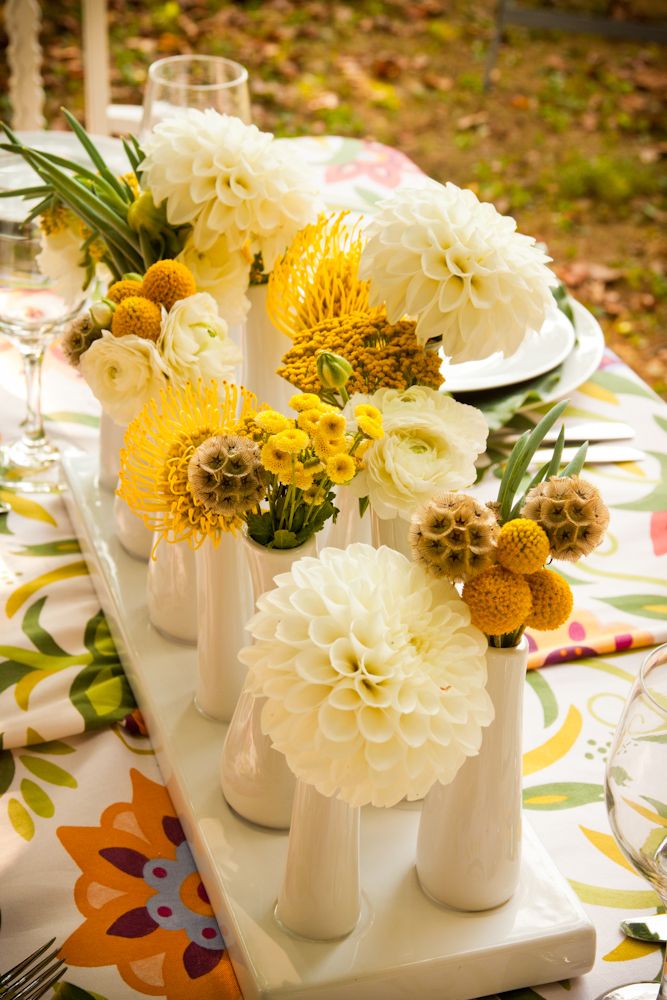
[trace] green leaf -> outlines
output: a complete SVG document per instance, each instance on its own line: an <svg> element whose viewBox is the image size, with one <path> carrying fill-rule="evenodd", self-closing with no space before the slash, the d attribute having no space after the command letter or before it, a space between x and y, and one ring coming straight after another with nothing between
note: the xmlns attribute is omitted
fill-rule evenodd
<svg viewBox="0 0 667 1000"><path fill-rule="evenodd" d="M108 168L104 159L99 152L87 133L72 114L66 108L61 108L64 115L81 144L96 167L100 174L116 192L122 200L125 200L125 193L123 187L116 177Z"/></svg>
<svg viewBox="0 0 667 1000"><path fill-rule="evenodd" d="M530 670L527 674L526 680L537 696L542 707L544 728L548 728L558 717L558 705L554 692L545 679L542 672L535 670Z"/></svg>
<svg viewBox="0 0 667 1000"><path fill-rule="evenodd" d="M613 373L607 370L596 372L595 379L596 384L599 385L613 393L620 395L635 395L654 399L658 398L654 392L643 382L638 382L630 378Z"/></svg>
<svg viewBox="0 0 667 1000"><path fill-rule="evenodd" d="M667 597L663 594L628 594L618 597L596 598L621 611L650 619L667 620Z"/></svg>
<svg viewBox="0 0 667 1000"><path fill-rule="evenodd" d="M77 674L72 683L69 694L72 704L82 717L86 731L123 719L136 706L129 683L116 654L116 661L111 663L101 660L90 664Z"/></svg>
<svg viewBox="0 0 667 1000"><path fill-rule="evenodd" d="M604 790L602 784L570 782L550 783L523 789L523 806L528 809L543 810L561 810L604 801Z"/></svg>
<svg viewBox="0 0 667 1000"><path fill-rule="evenodd" d="M578 475L584 466L589 443L585 442L580 447L575 454L570 462L560 474L564 477Z"/></svg>
<svg viewBox="0 0 667 1000"><path fill-rule="evenodd" d="M8 813L9 819L15 831L26 841L30 841L34 835L35 830L34 823L30 815L22 804L16 798L11 798L8 803Z"/></svg>
<svg viewBox="0 0 667 1000"><path fill-rule="evenodd" d="M61 980L53 986L53 996L54 1000L107 1000L107 998L95 992L87 990L68 982Z"/></svg>
<svg viewBox="0 0 667 1000"><path fill-rule="evenodd" d="M654 490L642 499L637 501L613 505L619 509L656 512L661 512L667 509L667 455L660 452L647 452L660 463L660 472L658 478L658 484Z"/></svg>
<svg viewBox="0 0 667 1000"><path fill-rule="evenodd" d="M274 533L270 547L283 550L296 548L299 544L298 536L292 531L284 529L280 529Z"/></svg>
<svg viewBox="0 0 667 1000"><path fill-rule="evenodd" d="M461 400L472 404L483 413L490 431L495 431L506 426L519 410L530 405L540 404L560 378L560 369L558 368L551 372L507 389L503 388L487 391L483 393L467 394Z"/></svg>
<svg viewBox="0 0 667 1000"><path fill-rule="evenodd" d="M0 692L14 686L26 675L32 672L32 668L13 659L8 659L1 663L0 678Z"/></svg>
<svg viewBox="0 0 667 1000"><path fill-rule="evenodd" d="M51 557L64 556L74 554L81 552L80 545L76 538L69 539L60 539L56 541L24 546L16 552L21 556L42 557Z"/></svg>
<svg viewBox="0 0 667 1000"><path fill-rule="evenodd" d="M34 775L44 781L62 787L77 788L77 782L75 778L61 767L50 762L34 756L26 754L20 754L19 759L24 766Z"/></svg>
<svg viewBox="0 0 667 1000"><path fill-rule="evenodd" d="M74 752L74 748L64 742L59 740L47 741L35 730L28 726L27 731L27 745L32 746L38 745L39 753L49 755L62 755L69 754Z"/></svg>
<svg viewBox="0 0 667 1000"><path fill-rule="evenodd" d="M84 645L93 656L93 664L98 666L102 663L110 662L116 665L121 665L117 650L110 632L108 623L101 609L87 622L84 632Z"/></svg>
<svg viewBox="0 0 667 1000"><path fill-rule="evenodd" d="M44 596L31 605L27 610L23 618L22 627L24 634L28 637L39 652L50 657L69 657L69 655L40 624L39 617L48 597Z"/></svg>
<svg viewBox="0 0 667 1000"><path fill-rule="evenodd" d="M13 780L15 772L15 767L13 755L10 750L0 750L0 795L4 794L10 786Z"/></svg>
<svg viewBox="0 0 667 1000"><path fill-rule="evenodd" d="M55 411L45 415L44 419L48 421L66 423L73 423L94 428L99 428L99 417L91 414L81 413L73 411Z"/></svg>
<svg viewBox="0 0 667 1000"><path fill-rule="evenodd" d="M24 800L31 810L37 815L43 818L49 818L53 816L55 812L55 808L51 799L41 787L31 780L26 778L21 781L20 788Z"/></svg>
<svg viewBox="0 0 667 1000"><path fill-rule="evenodd" d="M653 908L657 905L658 897L656 893L650 890L633 890L611 889L590 885L569 879L569 883L582 901L588 904L629 910L634 909L644 909Z"/></svg>
<svg viewBox="0 0 667 1000"><path fill-rule="evenodd" d="M263 546L267 546L271 540L273 535L273 519L269 510L261 514L256 514L252 513L247 516L247 523L248 533L251 539Z"/></svg>
<svg viewBox="0 0 667 1000"><path fill-rule="evenodd" d="M639 796L649 803L658 814L662 817L667 819L667 804L658 800L653 799L647 796Z"/></svg>
<svg viewBox="0 0 667 1000"><path fill-rule="evenodd" d="M667 431L667 419L663 418L658 415L654 414L654 420L662 430Z"/></svg>

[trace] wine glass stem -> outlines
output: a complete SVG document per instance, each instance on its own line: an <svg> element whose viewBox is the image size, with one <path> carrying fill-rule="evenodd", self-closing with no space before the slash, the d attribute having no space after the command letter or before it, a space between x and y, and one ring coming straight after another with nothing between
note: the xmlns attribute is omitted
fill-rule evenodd
<svg viewBox="0 0 667 1000"><path fill-rule="evenodd" d="M667 1000L667 947L665 953L661 983L660 988L656 1000Z"/></svg>
<svg viewBox="0 0 667 1000"><path fill-rule="evenodd" d="M26 348L21 349L26 385L27 405L24 425L23 440L27 446L39 446L46 440L41 409L41 381L42 365L45 349L41 347L36 349Z"/></svg>

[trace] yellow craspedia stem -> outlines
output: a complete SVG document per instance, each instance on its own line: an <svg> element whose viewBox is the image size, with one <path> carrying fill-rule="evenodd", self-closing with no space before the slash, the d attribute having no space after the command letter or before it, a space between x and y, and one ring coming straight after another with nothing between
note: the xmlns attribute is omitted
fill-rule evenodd
<svg viewBox="0 0 667 1000"><path fill-rule="evenodd" d="M178 301L196 293L197 289L193 273L183 264L174 260L162 260L150 266L143 278L142 287L142 294L153 302L161 304L168 310Z"/></svg>
<svg viewBox="0 0 667 1000"><path fill-rule="evenodd" d="M462 597L470 609L472 623L487 635L501 635L512 632L524 625L531 610L532 603L530 589L524 577L513 573L499 565L495 565L464 584Z"/></svg>
<svg viewBox="0 0 667 1000"><path fill-rule="evenodd" d="M138 296L129 296L121 301L114 312L111 324L111 331L114 336L119 337L131 334L155 341L159 338L161 330L161 312L159 306L146 298Z"/></svg>
<svg viewBox="0 0 667 1000"><path fill-rule="evenodd" d="M510 571L521 574L528 574L537 572L544 564L549 555L550 547L548 537L542 528L534 521L524 518L518 518L507 522L502 526L498 535L496 553L497 562Z"/></svg>
<svg viewBox="0 0 667 1000"><path fill-rule="evenodd" d="M142 296L142 286L141 282L132 280L122 279L112 284L107 291L106 298L115 303L119 303L131 296Z"/></svg>
<svg viewBox="0 0 667 1000"><path fill-rule="evenodd" d="M558 628L568 619L573 607L573 596L569 584L556 572L545 568L526 576L526 581L530 589L532 604L532 609L526 620L528 626L537 630L550 630Z"/></svg>

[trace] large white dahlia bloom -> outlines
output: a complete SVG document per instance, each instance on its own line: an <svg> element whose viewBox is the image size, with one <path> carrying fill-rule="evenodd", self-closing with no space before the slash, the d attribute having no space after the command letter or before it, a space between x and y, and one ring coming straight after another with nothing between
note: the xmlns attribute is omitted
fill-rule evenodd
<svg viewBox="0 0 667 1000"><path fill-rule="evenodd" d="M297 776L327 796L335 795L352 805L392 806L404 797L414 799L424 795L435 781L450 782L466 758L478 752L484 727L493 720L493 707L485 689L487 640L470 622L469 612L451 583L430 577L423 568L392 549L356 543L344 550L327 547L318 558L305 557L294 563L290 572L276 577L276 587L258 599L258 611L247 625L256 642L239 654L249 668L249 680L255 693L267 698L262 713L262 727Z"/></svg>
<svg viewBox="0 0 667 1000"><path fill-rule="evenodd" d="M249 242L251 251L262 253L265 268L268 272L299 229L317 218L316 182L313 173L299 162L283 143L255 127L210 109L204 110L189 109L182 114L158 123L142 145L146 157L142 164L142 184L151 191L155 203L166 201L167 220L174 225L192 224L192 241L197 250L207 252L224 233L230 250L237 250Z"/></svg>
<svg viewBox="0 0 667 1000"><path fill-rule="evenodd" d="M442 338L443 350L455 362L478 360L500 351L507 357L515 352L528 332L540 329L553 302L550 288L557 280L547 266L549 259L530 237L517 232L515 219L500 214L492 204L480 202L474 193L447 182L444 186L434 182L423 187L402 189L380 204L367 231L370 237L361 256L360 277L371 280L371 305L385 304L391 323L408 314L417 320L416 334L422 343L432 338Z"/></svg>
<svg viewBox="0 0 667 1000"><path fill-rule="evenodd" d="M353 395L344 412L351 415L359 404L369 403L381 411L384 435L365 452L363 468L346 488L359 497L368 496L374 512L382 519L400 517L409 521L417 508L439 493L468 488L476 479L476 459L485 450L488 427L482 412L472 406L458 402L438 391L425 386L414 386L404 390L380 389L372 395Z"/></svg>

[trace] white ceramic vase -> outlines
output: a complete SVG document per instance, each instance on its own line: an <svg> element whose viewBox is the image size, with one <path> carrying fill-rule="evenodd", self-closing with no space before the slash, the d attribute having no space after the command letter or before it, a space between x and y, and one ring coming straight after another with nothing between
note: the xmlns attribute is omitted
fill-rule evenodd
<svg viewBox="0 0 667 1000"><path fill-rule="evenodd" d="M361 907L359 858L360 810L338 799L323 796L312 786L299 781L295 793L285 873L276 908L276 916L280 923L293 933L311 939L325 941L339 939L350 933L358 923Z"/></svg>
<svg viewBox="0 0 667 1000"><path fill-rule="evenodd" d="M268 403L273 408L286 414L289 410L288 401L296 391L288 382L277 375L276 371L290 346L290 339L275 327L270 318L266 308L267 284L250 286L247 293L251 304L250 310L246 318L243 342L243 384L256 395L260 403Z"/></svg>
<svg viewBox="0 0 667 1000"><path fill-rule="evenodd" d="M98 481L100 488L113 493L117 486L120 464L120 453L123 443L126 427L116 424L106 412L102 411L100 416L99 435L99 462Z"/></svg>
<svg viewBox="0 0 667 1000"><path fill-rule="evenodd" d="M521 861L522 710L528 647L525 636L518 647L510 648L489 648L487 654L487 688L495 709L495 719L483 732L479 755L467 759L452 782L446 786L436 783L425 797L419 829L417 849L417 873L423 890L438 902L465 911L486 910L504 903L512 896L519 882Z"/></svg>
<svg viewBox="0 0 667 1000"><path fill-rule="evenodd" d="M153 547L153 532L144 523L140 517L133 512L125 500L115 495L113 506L113 518L116 537L125 551L134 558L143 561L148 561Z"/></svg>
<svg viewBox="0 0 667 1000"><path fill-rule="evenodd" d="M209 538L195 553L197 612L197 666L195 690L195 705L202 714L219 721L227 722L231 720L245 680L246 669L238 658L238 652L247 642L245 626L252 613L253 605L250 577L244 556L241 537L223 531L217 548Z"/></svg>
<svg viewBox="0 0 667 1000"><path fill-rule="evenodd" d="M158 533L153 536L153 554L148 563L147 586L147 603L149 622L168 639L190 645L196 644L198 627L195 553L186 541L172 543L164 539L158 543Z"/></svg>
<svg viewBox="0 0 667 1000"><path fill-rule="evenodd" d="M339 486L336 490L336 498L334 502L339 511L336 521L330 520L318 534L318 550L328 546L344 549L357 542L372 544L370 511L368 509L362 518L359 512L359 500L344 486Z"/></svg>
<svg viewBox="0 0 667 1000"><path fill-rule="evenodd" d="M371 519L371 533L373 546L377 548L384 545L401 553L412 561L412 553L409 541L409 534L410 522L397 516L389 519L382 519L371 509L370 513Z"/></svg>
<svg viewBox="0 0 667 1000"><path fill-rule="evenodd" d="M261 712L267 699L254 696L249 690L243 690L227 733L220 764L220 776L223 793L228 803L239 815L261 826L283 830L289 828L295 784L294 776L287 766L284 755L273 748L270 740L261 730ZM304 556L316 554L315 537L294 550L266 549L244 536L244 545L252 582L255 601L265 592L273 588L275 575L289 571L294 561Z"/></svg>

